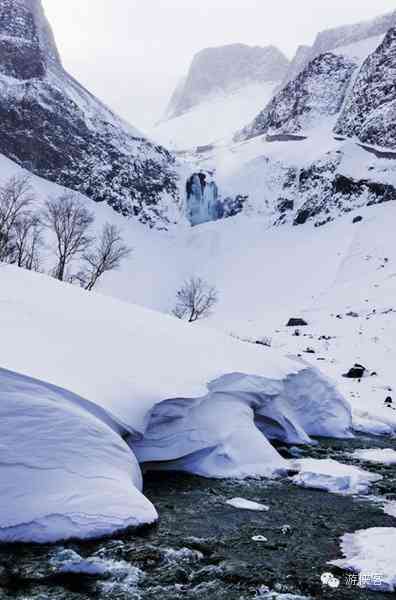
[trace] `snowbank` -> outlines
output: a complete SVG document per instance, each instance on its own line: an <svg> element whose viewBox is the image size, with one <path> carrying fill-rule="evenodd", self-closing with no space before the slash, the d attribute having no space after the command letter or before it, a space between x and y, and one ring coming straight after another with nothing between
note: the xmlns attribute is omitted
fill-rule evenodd
<svg viewBox="0 0 396 600"><path fill-rule="evenodd" d="M294 467L298 469L299 473L291 478L294 483L303 487L324 490L345 495L353 495L367 492L370 484L380 480L382 476L371 473L350 465L345 465L331 459L320 460L316 459L302 459L292 463Z"/></svg>
<svg viewBox="0 0 396 600"><path fill-rule="evenodd" d="M391 465L396 464L396 451L392 449L388 448L384 449L377 448L373 449L360 449L356 450L352 453L352 457L356 458L363 461L381 464Z"/></svg>
<svg viewBox="0 0 396 600"><path fill-rule="evenodd" d="M0 520L0 538L5 539L32 539L42 541L74 536L91 537L124 527L153 521L157 516L153 507L140 493L140 472L132 451L140 463L151 463L154 468L176 468L211 477L272 476L289 468L287 463L268 441L273 438L294 443L309 443L311 435L348 436L351 424L350 408L331 383L316 370L302 362L295 362L257 346L240 342L211 330L190 326L173 318L85 291L45 276L2 265L0 272L1 331L0 364L7 369L52 385L15 378L15 385L22 387L23 410L15 414L13 401L5 401L2 408L4 418L0 422L1 435L12 436L7 447L16 447L19 458L5 492L5 506L12 506L16 497L20 507L10 515L4 507ZM43 430L35 417L37 411L47 416ZM8 376L5 372L1 388L6 395ZM77 405L80 417L77 423L73 417ZM9 432L9 419L15 424ZM51 435L46 434L49 422ZM129 443L129 450L120 435Z"/></svg>
<svg viewBox="0 0 396 600"><path fill-rule="evenodd" d="M361 530L351 534L345 534L341 539L341 546L345 559L335 560L330 563L344 569L360 573L361 586L378 591L391 592L396 591L396 556L395 552L396 536L396 528L372 528L365 530Z"/></svg>
<svg viewBox="0 0 396 600"><path fill-rule="evenodd" d="M155 521L158 513L141 492L142 480L139 466L127 445L111 426L112 421L102 410L71 393L56 387L0 369L0 493L2 500L0 507L0 542L22 541L50 542L73 537L85 538L100 537L125 528Z"/></svg>

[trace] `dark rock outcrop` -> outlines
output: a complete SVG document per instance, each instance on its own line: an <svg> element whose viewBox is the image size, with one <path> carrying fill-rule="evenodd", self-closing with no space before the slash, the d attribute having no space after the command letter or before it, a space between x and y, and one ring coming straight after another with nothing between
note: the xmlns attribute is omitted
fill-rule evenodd
<svg viewBox="0 0 396 600"><path fill-rule="evenodd" d="M365 177L357 179L343 173L340 166L343 158L342 152L338 151L328 154L313 163L309 166L300 170L293 188L293 195L303 201L293 216L293 225L300 225L314 219L316 227L333 220L337 216L365 206L370 206L396 200L396 188L390 183L384 183L380 181L371 180ZM277 224L281 224L285 221L280 219Z"/></svg>
<svg viewBox="0 0 396 600"><path fill-rule="evenodd" d="M308 326L308 324L304 319L300 318L290 318L287 324L287 327L295 327Z"/></svg>
<svg viewBox="0 0 396 600"><path fill-rule="evenodd" d="M0 7L0 152L37 175L83 193L98 202L105 201L121 214L135 217L151 226L163 227L176 218L179 198L177 170L174 157L165 149L148 141L136 130L116 116L77 82L63 69L51 30L45 18L40 0L2 0Z"/></svg>
<svg viewBox="0 0 396 600"><path fill-rule="evenodd" d="M366 372L366 368L363 366L359 364L355 364L345 375L344 373L344 377L352 379L360 379L364 376Z"/></svg>
<svg viewBox="0 0 396 600"><path fill-rule="evenodd" d="M355 136L363 142L380 146L396 149L396 27L392 27L387 34L382 44L365 61L354 84L353 89L343 109L335 129L335 133L351 137Z"/></svg>

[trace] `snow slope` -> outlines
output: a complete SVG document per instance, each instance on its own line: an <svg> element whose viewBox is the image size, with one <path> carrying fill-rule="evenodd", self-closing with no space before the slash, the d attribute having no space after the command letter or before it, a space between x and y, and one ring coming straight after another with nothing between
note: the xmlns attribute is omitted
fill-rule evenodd
<svg viewBox="0 0 396 600"><path fill-rule="evenodd" d="M274 82L256 82L250 83L233 91L212 93L209 97L182 114L173 118L160 122L149 133L152 138L174 150L184 150L221 142L230 139L234 132L253 119L260 110L270 99L278 83Z"/></svg>

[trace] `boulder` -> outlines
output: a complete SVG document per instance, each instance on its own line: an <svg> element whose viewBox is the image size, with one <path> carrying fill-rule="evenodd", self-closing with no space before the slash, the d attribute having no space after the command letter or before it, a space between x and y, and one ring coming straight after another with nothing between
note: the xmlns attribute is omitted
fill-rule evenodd
<svg viewBox="0 0 396 600"><path fill-rule="evenodd" d="M300 318L290 318L287 324L287 327L295 327L308 326L308 324L304 319Z"/></svg>

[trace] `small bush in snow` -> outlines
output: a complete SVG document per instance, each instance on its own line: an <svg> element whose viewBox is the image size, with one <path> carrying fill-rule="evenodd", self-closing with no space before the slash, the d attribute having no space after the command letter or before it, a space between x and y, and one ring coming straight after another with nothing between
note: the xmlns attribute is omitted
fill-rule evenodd
<svg viewBox="0 0 396 600"><path fill-rule="evenodd" d="M172 312L177 318L186 320L190 323L209 316L218 301L218 293L215 287L198 277L190 277L178 291L176 305Z"/></svg>

